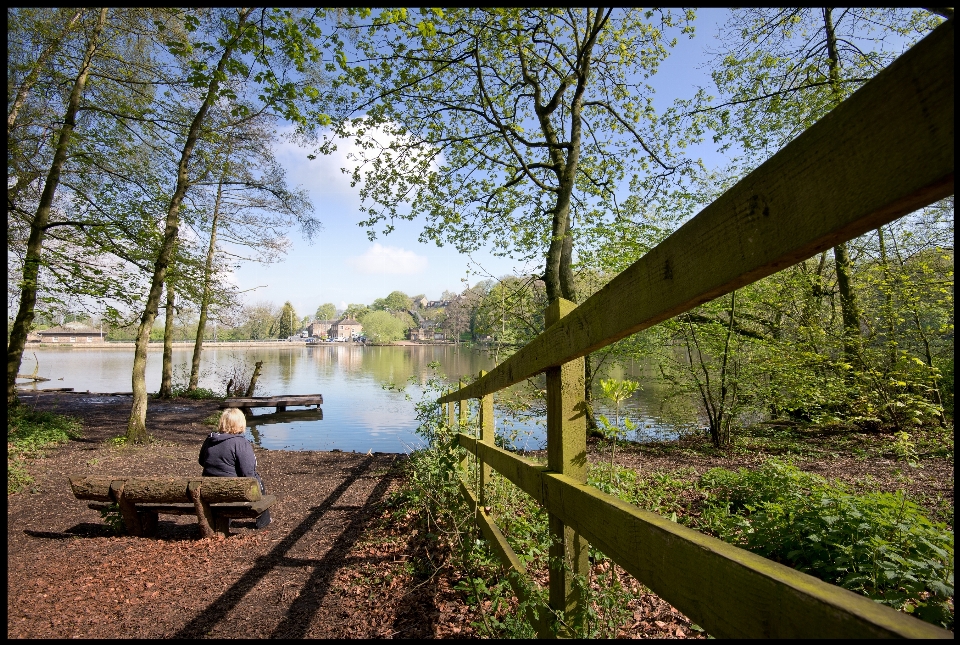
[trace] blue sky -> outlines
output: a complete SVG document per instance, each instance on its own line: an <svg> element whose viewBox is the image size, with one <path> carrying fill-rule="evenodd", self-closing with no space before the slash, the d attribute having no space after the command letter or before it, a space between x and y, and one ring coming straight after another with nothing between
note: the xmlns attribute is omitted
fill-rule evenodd
<svg viewBox="0 0 960 645"><path fill-rule="evenodd" d="M486 277L497 277L516 272L526 274L539 270L539 266L527 266L480 251L470 257L458 254L453 248L421 244L417 239L423 225L419 222L401 222L390 235L369 241L365 230L358 226L360 200L340 168L345 165L349 144L341 143L336 154L307 160L311 149L298 147L286 141L275 145L276 158L287 168L289 183L307 188L324 228L311 245L296 232L291 233L292 248L281 262L268 266L244 264L234 274L237 283L247 302L270 301L278 305L289 300L301 317L312 314L321 303L332 302L340 308L350 303L368 303L397 289L412 295L423 293L430 299L439 298L444 289L459 293L464 287L463 278L473 284ZM697 11L696 36L691 40L683 36L655 76L649 81L657 90L655 102L658 110L664 110L675 98L692 96L697 85L708 85L710 78L705 66L707 49L716 47L717 26L726 18L727 10L702 9ZM710 146L701 146L692 153L701 156L709 168L720 161Z"/></svg>

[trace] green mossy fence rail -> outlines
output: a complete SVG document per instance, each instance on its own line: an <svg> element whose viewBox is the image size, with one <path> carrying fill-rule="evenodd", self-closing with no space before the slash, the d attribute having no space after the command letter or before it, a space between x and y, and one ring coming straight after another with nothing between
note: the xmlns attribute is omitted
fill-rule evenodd
<svg viewBox="0 0 960 645"><path fill-rule="evenodd" d="M952 633L624 502L587 485L582 356L954 194L954 20L945 22L845 101L579 306L560 299L546 309L546 330L493 371L437 400L447 406L449 424L466 428L466 399L480 399L478 436L457 433L457 440L479 463L478 496L463 482L463 495L476 509L477 523L508 571L519 596L524 596L523 566L485 509L483 488L493 468L548 510L551 534L549 604L570 618L581 610L572 576L588 573L587 544L592 543L636 578L716 637L953 637ZM493 393L542 372L547 378L547 466L538 465L494 446ZM530 615L539 635L566 635L564 626ZM455 417L454 402L459 402L459 422Z"/></svg>

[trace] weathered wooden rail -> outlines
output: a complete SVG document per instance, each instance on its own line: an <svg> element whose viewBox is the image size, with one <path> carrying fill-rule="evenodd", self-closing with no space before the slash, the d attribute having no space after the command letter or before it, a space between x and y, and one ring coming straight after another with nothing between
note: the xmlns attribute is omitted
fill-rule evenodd
<svg viewBox="0 0 960 645"><path fill-rule="evenodd" d="M464 495L475 506L478 525L515 580L524 573L522 565L484 508L484 486L494 469L547 508L552 539L549 596L551 609L572 617L580 605L571 576L588 571L587 541L716 637L954 637L951 633L856 594L682 526L587 486L582 356L944 198L954 193L954 23L948 20L845 101L581 305L559 300L546 309L546 331L488 374L437 400L446 406L450 427L458 425L453 402L459 402L460 428L464 427L466 399L480 399L478 436L458 432L457 440L480 465L477 495L464 483ZM494 446L493 393L543 371L547 379L547 466L538 465ZM563 627L536 624L539 635L565 635Z"/></svg>

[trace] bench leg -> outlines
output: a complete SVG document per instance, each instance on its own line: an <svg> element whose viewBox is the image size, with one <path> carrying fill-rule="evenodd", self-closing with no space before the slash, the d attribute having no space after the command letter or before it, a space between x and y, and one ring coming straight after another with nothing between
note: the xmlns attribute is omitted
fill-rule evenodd
<svg viewBox="0 0 960 645"><path fill-rule="evenodd" d="M214 528L215 520L210 504L202 499L200 491L201 484L201 480L192 480L188 482L187 492L193 501L202 539L213 538L215 533Z"/></svg>
<svg viewBox="0 0 960 645"><path fill-rule="evenodd" d="M142 511L138 513L143 535L147 537L152 537L156 535L158 523L158 512Z"/></svg>
<svg viewBox="0 0 960 645"><path fill-rule="evenodd" d="M110 483L110 497L118 504L125 527L129 535L136 536L142 536L142 531L141 520L134 503L124 497L123 492L124 480L117 480Z"/></svg>
<svg viewBox="0 0 960 645"><path fill-rule="evenodd" d="M286 405L282 404L278 404L275 411L278 413L285 412L287 407Z"/></svg>
<svg viewBox="0 0 960 645"><path fill-rule="evenodd" d="M224 535L225 536L229 536L230 532L230 528L231 518L217 515L215 519L215 531Z"/></svg>

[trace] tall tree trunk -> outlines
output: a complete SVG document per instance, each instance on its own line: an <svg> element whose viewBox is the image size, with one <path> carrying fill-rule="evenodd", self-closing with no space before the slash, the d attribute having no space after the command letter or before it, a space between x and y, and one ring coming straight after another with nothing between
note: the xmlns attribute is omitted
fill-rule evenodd
<svg viewBox="0 0 960 645"><path fill-rule="evenodd" d="M883 290L884 298L884 313L887 338L886 343L888 351L889 368L893 369L896 365L898 344L896 336L896 328L894 316L893 297L893 281L886 250L885 237L882 225L877 229L884 286Z"/></svg>
<svg viewBox="0 0 960 645"><path fill-rule="evenodd" d="M844 332L844 351L849 360L857 355L857 349L859 345L860 329L860 316L857 302L853 289L851 276L852 266L847 249L847 244L843 243L834 247L834 255L841 309L841 315Z"/></svg>
<svg viewBox="0 0 960 645"><path fill-rule="evenodd" d="M75 127L76 116L90 70L93 57L99 44L99 39L108 15L108 8L103 8L86 50L77 76L74 82L57 141L52 163L44 185L36 213L31 223L24 263L23 274L20 286L21 292L18 312L11 330L8 347L7 388L8 405L16 405L16 375L20 368L27 335L35 316L35 308L38 289L37 285L43 244L53 202L65 161L70 140Z"/></svg>
<svg viewBox="0 0 960 645"><path fill-rule="evenodd" d="M149 439L145 424L148 402L145 379L147 350L151 328L158 312L158 306L167 270L178 234L179 224L179 210L189 185L188 168L203 122L210 107L217 97L220 79L226 77L224 70L232 55L247 19L253 9L247 8L240 12L235 36L228 42L209 83L205 98L189 128L179 164L176 188L169 205L163 240L155 264L151 286L137 335L132 376L133 402L127 428L126 439L131 442L142 443Z"/></svg>
<svg viewBox="0 0 960 645"><path fill-rule="evenodd" d="M219 182L212 220L210 237L204 270L204 280L196 339L192 359L190 376L187 391L191 392L197 389L198 383L203 340L207 321L210 296L210 287L215 249L217 226L222 197L222 190L223 182L226 172Z"/></svg>
<svg viewBox="0 0 960 645"><path fill-rule="evenodd" d="M718 417L720 429L720 441L717 445L728 445L730 440L730 425L732 421L732 415L727 405L728 386L727 371L730 354L730 344L735 323L736 305L735 297L737 292L735 289L731 294L731 302L729 312L730 320L725 341L720 376L720 396ZM734 406L732 399L729 408Z"/></svg>
<svg viewBox="0 0 960 645"><path fill-rule="evenodd" d="M834 246L834 256L840 300L844 340L844 353L848 361L852 362L856 355L860 336L860 316L856 297L852 287L851 272L852 268L846 242ZM834 106L839 105L842 100L840 85L840 60L836 36L833 24L831 7L823 10L829 66L830 85Z"/></svg>
<svg viewBox="0 0 960 645"><path fill-rule="evenodd" d="M567 146L562 146L557 132L550 118L560 104L557 98L564 89L557 90L551 103L542 103L542 91L538 82L524 70L524 81L534 89L535 110L545 140L549 145L549 153L553 169L558 178L557 196L553 210L552 235L546 258L546 266L544 276L548 302L552 302L560 297L577 302L572 270L572 234L570 224L571 199L575 185L581 147L583 99L592 64L592 50L610 14L599 9L588 27L577 53L578 61L576 79L564 79L563 85L576 81L572 99L569 104L570 126L570 140Z"/></svg>
<svg viewBox="0 0 960 645"><path fill-rule="evenodd" d="M158 395L159 398L172 398L173 394L172 381L172 356L173 326L175 294L172 286L168 280L166 286L167 298L166 300L163 357L162 362L162 377L160 389Z"/></svg>

